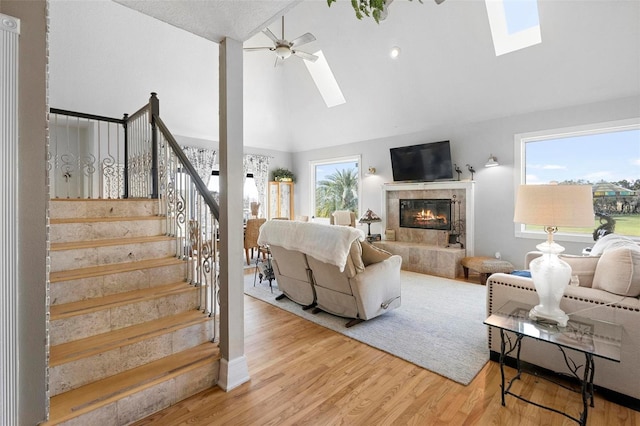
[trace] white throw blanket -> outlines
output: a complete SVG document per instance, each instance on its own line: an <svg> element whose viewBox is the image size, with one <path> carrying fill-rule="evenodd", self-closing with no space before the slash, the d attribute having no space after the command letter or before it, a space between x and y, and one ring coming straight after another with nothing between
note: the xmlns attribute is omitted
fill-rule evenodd
<svg viewBox="0 0 640 426"><path fill-rule="evenodd" d="M356 239L364 241L364 232L355 228L294 221L270 220L261 226L258 241L258 245L272 244L286 249L299 251L311 256L323 262L337 266L343 271L347 261L351 245Z"/></svg>

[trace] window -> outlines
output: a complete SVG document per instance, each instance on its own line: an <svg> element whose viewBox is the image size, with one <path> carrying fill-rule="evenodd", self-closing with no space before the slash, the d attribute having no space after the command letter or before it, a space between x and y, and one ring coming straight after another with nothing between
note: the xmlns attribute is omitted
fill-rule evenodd
<svg viewBox="0 0 640 426"><path fill-rule="evenodd" d="M325 57L321 49L313 54L319 58L314 62L308 61L303 61L328 108L346 103L344 96Z"/></svg>
<svg viewBox="0 0 640 426"><path fill-rule="evenodd" d="M259 199L259 195L253 174L248 173L244 182L243 195L243 216L245 221L251 216L251 202L260 202L260 212L263 212L263 202ZM219 202L219 171L214 169L207 183L207 187L212 193L217 202ZM259 213L257 217L264 217L264 213Z"/></svg>
<svg viewBox="0 0 640 426"><path fill-rule="evenodd" d="M336 158L322 161L310 161L310 173L312 186L311 193L316 195L311 198L311 210L315 220L329 222L330 214L336 210L351 210L358 216L359 211L360 175L360 156Z"/></svg>
<svg viewBox="0 0 640 426"><path fill-rule="evenodd" d="M565 228L559 230L558 238L570 241L593 242L593 230L607 220L599 217L608 217L615 220L615 232L635 238L640 238L640 119L634 119L579 127L515 135L515 163L519 170L516 174L516 187L521 184L543 184L555 181L561 184L587 184L592 186L596 217L593 228ZM542 227L528 226L516 224L516 236L528 238L540 238Z"/></svg>
<svg viewBox="0 0 640 426"><path fill-rule="evenodd" d="M541 43L541 36L537 0L485 0L494 47L496 56L498 56Z"/></svg>

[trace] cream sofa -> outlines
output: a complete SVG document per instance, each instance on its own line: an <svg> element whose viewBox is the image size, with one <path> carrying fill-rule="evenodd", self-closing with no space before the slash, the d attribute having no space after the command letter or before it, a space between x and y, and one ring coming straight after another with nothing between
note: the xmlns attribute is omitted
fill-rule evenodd
<svg viewBox="0 0 640 426"><path fill-rule="evenodd" d="M269 221L261 227L258 243L262 245L269 245L277 284L283 295L306 308L312 307L335 315L355 319L347 323L348 327L364 320L368 320L401 306L400 270L402 259L363 241L365 236L361 230L349 227L287 221Z"/></svg>
<svg viewBox="0 0 640 426"><path fill-rule="evenodd" d="M572 274L578 276L579 286L567 286L560 307L568 314L616 323L623 326L620 363L594 357L595 367L594 385L636 399L630 403L636 407L640 400L640 247L633 241L611 234L597 241L592 250L593 256L560 256L572 266ZM487 310L489 315L511 300L533 305L539 302L532 279L510 274L499 273L491 275L487 282ZM522 343L521 360L557 372L566 372L566 365L560 350L551 350L549 344L526 338ZM489 347L494 355L500 353L500 333L489 326ZM525 258L525 267L540 253L532 252ZM579 363L584 362L584 357L570 350L573 359Z"/></svg>

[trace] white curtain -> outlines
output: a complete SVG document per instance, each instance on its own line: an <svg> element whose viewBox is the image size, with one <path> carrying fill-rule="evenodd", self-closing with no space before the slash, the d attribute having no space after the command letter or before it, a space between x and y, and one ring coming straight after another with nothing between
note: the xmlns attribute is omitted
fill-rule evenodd
<svg viewBox="0 0 640 426"><path fill-rule="evenodd" d="M214 150L203 148L184 146L182 146L183 151L204 183L207 184L211 175L212 170L217 169L217 162L216 151Z"/></svg>
<svg viewBox="0 0 640 426"><path fill-rule="evenodd" d="M245 154L243 162L243 185L248 173L253 174L258 193L259 201L266 206L267 185L268 183L270 156L255 154ZM205 184L207 184L213 170L219 170L217 155L215 150L197 147L183 146L182 148L185 154L194 167Z"/></svg>
<svg viewBox="0 0 640 426"><path fill-rule="evenodd" d="M246 180L246 174L249 173L253 174L258 193L259 199L263 206L266 205L266 195L269 171L270 157L265 155L251 154L244 154L244 175Z"/></svg>

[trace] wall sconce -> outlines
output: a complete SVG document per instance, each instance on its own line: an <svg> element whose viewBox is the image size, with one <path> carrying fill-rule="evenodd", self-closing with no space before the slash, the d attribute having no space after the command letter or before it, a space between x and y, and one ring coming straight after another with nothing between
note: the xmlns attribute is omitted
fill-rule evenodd
<svg viewBox="0 0 640 426"><path fill-rule="evenodd" d="M496 157L491 154L490 155L487 162L485 163L485 167L494 167L499 166L499 164Z"/></svg>
<svg viewBox="0 0 640 426"><path fill-rule="evenodd" d="M364 174L367 176L371 176L376 174L376 168L374 167L369 167L367 172Z"/></svg>
<svg viewBox="0 0 640 426"><path fill-rule="evenodd" d="M469 172L471 173L471 179L473 182L474 178L474 173L476 172L473 167L469 164L466 164L467 167Z"/></svg>

